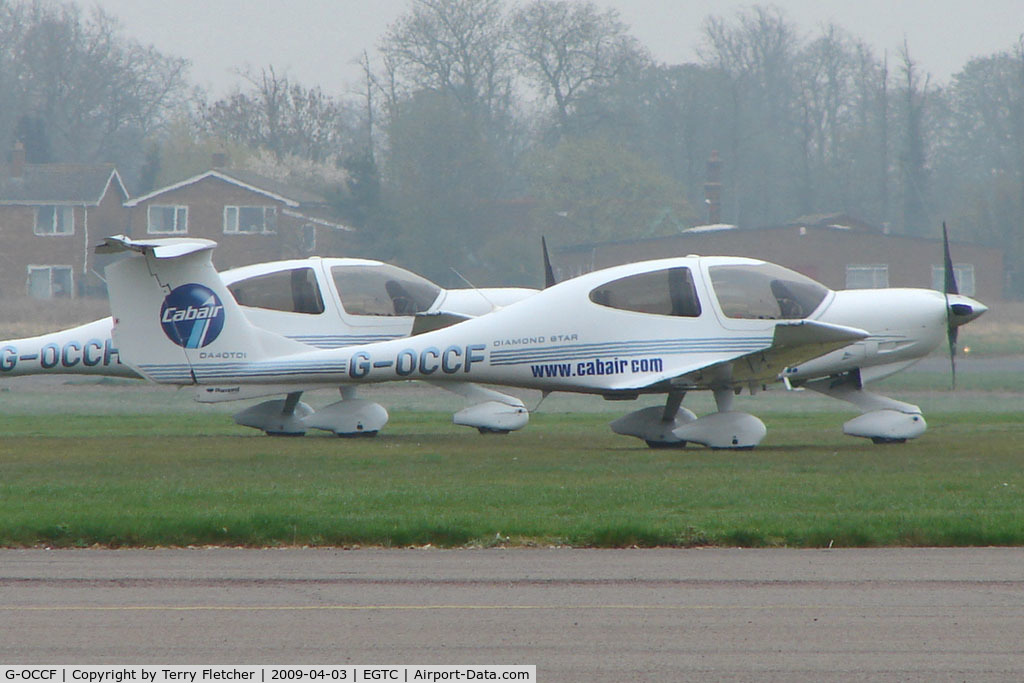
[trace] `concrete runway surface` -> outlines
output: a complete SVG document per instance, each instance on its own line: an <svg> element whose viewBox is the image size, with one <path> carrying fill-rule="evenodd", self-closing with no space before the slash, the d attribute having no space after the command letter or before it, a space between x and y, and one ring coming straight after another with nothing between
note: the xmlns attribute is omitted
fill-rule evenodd
<svg viewBox="0 0 1024 683"><path fill-rule="evenodd" d="M540 681L843 681L882 680L963 681L1024 679L1024 549L749 550L731 549L651 550L498 549L484 550L346 550L320 549L0 550L0 662L23 664L536 664Z"/></svg>

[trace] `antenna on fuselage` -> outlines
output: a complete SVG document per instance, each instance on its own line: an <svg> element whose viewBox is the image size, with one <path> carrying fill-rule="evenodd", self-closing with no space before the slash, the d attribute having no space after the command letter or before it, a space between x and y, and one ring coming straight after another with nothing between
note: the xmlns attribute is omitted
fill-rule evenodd
<svg viewBox="0 0 1024 683"><path fill-rule="evenodd" d="M453 267L449 267L454 273L475 292L479 295L491 306L492 310L500 308L492 301L477 287Z"/></svg>

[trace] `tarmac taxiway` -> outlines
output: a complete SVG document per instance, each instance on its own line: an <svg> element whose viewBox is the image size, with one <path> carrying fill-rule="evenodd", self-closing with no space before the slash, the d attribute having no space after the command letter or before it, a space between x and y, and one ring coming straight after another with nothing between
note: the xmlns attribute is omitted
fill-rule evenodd
<svg viewBox="0 0 1024 683"><path fill-rule="evenodd" d="M788 549L592 550L546 549L455 550L313 549L0 550L0 663L30 664L535 664L542 681L813 680L1024 680L1024 550L1012 548L958 549Z"/></svg>

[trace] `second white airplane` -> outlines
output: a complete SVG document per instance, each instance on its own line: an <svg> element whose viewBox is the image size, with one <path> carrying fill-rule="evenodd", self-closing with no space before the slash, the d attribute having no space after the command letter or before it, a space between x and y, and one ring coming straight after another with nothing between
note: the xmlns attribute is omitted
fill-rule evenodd
<svg viewBox="0 0 1024 683"><path fill-rule="evenodd" d="M409 336L418 314L436 322L482 315L537 292L524 288L445 289L410 271L378 261L353 258L313 257L243 266L218 275L251 324L316 348L330 349ZM262 384L199 386L195 399L207 403L283 395L287 397L265 401L235 414L236 422L274 434L300 435L310 428L329 430L342 436L373 435L385 425L389 417L383 405L357 397L352 387L343 388L341 400L316 412L300 399L306 390L321 387L290 383ZM108 317L77 327L38 336L0 341L0 378L36 375L85 375L136 378L142 376L125 361L111 337L112 319ZM529 416L521 400L468 383L445 384L446 388L470 400L470 406L454 415L454 422L486 431L509 431L526 425ZM164 250L174 250L180 243L174 240L162 242Z"/></svg>

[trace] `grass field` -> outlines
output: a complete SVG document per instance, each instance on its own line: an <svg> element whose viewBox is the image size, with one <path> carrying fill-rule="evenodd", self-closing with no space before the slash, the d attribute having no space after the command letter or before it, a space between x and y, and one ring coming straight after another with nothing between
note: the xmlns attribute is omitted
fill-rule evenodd
<svg viewBox="0 0 1024 683"><path fill-rule="evenodd" d="M95 401L81 399L104 389L89 387L51 394L50 410L70 401L58 417L41 415L41 397L7 392L8 408L0 423L0 545L53 547L203 545L272 546L311 545L451 546L560 545L604 547L721 545L762 546L1024 545L1024 425L1018 408L988 411L950 397L950 410L926 413L931 428L921 439L901 446L880 446L841 435L840 424L854 414L833 412L839 404L825 400L751 399L770 429L767 439L755 451L649 450L638 441L610 433L608 420L637 406L611 406L616 412L540 412L521 433L488 437L451 425L449 413L405 411L397 394L389 403L393 415L385 436L349 441L321 433L300 438L270 438L234 425L223 413L205 408L174 410L182 395L160 393L167 405L142 413L131 409L138 396L104 414L94 414Z"/></svg>

